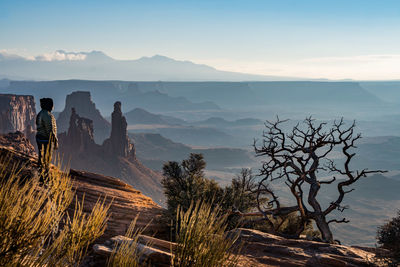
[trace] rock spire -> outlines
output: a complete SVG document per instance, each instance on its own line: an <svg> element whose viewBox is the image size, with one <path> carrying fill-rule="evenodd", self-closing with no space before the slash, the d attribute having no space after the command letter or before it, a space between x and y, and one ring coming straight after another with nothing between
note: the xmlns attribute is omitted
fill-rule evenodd
<svg viewBox="0 0 400 267"><path fill-rule="evenodd" d="M114 110L112 113L111 118L112 122L110 139L109 137L103 144L106 153L116 155L122 157L135 158L135 152L133 144L130 141L127 134L127 123L125 118L122 113L121 108L121 102L118 101L114 103Z"/></svg>

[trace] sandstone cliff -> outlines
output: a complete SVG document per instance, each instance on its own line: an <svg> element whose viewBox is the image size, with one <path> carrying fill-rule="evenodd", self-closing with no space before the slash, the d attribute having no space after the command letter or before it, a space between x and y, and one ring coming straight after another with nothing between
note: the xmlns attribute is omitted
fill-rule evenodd
<svg viewBox="0 0 400 267"><path fill-rule="evenodd" d="M24 133L26 137L33 141L33 131L35 128L35 119L36 113L34 97L29 95L20 95L4 94L0 94L0 133L5 133L14 132L18 131Z"/></svg>
<svg viewBox="0 0 400 267"><path fill-rule="evenodd" d="M69 162L72 168L104 174L118 178L138 189L158 203L162 204L164 198L160 181L162 177L159 173L153 171L145 166L136 159L134 146L127 136L126 121L121 112L121 106L120 102L116 102L112 116L112 129L110 137L104 141L103 145L96 144L93 137L94 127L92 120L81 117L79 113L72 108L68 131L59 135L59 152L66 162Z"/></svg>
<svg viewBox="0 0 400 267"><path fill-rule="evenodd" d="M111 125L108 121L103 118L99 111L96 107L95 103L91 99L90 92L77 91L70 94L66 96L65 106L64 110L60 113L57 119L58 131L59 133L67 131L69 126L69 122L71 115L71 109L74 108L79 115L86 118L92 120L94 129L94 139L96 143L101 144L110 134Z"/></svg>

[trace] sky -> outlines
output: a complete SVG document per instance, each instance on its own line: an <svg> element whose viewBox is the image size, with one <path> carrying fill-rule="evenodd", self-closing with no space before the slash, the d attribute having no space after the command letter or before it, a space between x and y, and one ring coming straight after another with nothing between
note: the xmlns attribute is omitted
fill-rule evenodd
<svg viewBox="0 0 400 267"><path fill-rule="evenodd" d="M144 56L163 55L179 60L189 60L197 63L206 64L222 70L268 75L313 78L375 80L400 79L400 1L382 0L291 0L242 0L210 0L118 1L74 1L40 1L0 0L0 51L29 57L52 53L60 49L73 52L99 50L116 59L135 59Z"/></svg>

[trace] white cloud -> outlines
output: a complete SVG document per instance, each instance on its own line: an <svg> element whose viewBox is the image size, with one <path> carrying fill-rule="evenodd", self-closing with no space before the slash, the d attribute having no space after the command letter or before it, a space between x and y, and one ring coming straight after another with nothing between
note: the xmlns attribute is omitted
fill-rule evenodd
<svg viewBox="0 0 400 267"><path fill-rule="evenodd" d="M35 57L34 60L39 61L76 61L83 60L86 58L86 54L80 53L68 52L60 51L56 51L52 53L48 53L41 55Z"/></svg>
<svg viewBox="0 0 400 267"><path fill-rule="evenodd" d="M8 49L0 49L0 59L6 60L21 59L32 61L76 61L85 60L87 56L86 53L64 52L66 51L59 50L51 53L47 53L37 56L25 56L19 55L12 50Z"/></svg>

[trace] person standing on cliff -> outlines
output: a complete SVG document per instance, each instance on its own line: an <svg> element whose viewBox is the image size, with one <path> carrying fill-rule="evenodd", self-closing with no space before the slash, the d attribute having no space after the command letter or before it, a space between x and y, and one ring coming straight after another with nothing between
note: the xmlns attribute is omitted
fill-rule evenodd
<svg viewBox="0 0 400 267"><path fill-rule="evenodd" d="M53 108L53 100L50 98L41 98L40 101L41 110L38 114L36 118L36 123L37 129L36 140L39 152L38 163L41 175L40 174L41 180L49 173L52 154L53 148L58 149L57 129L56 122L55 118L51 112Z"/></svg>

